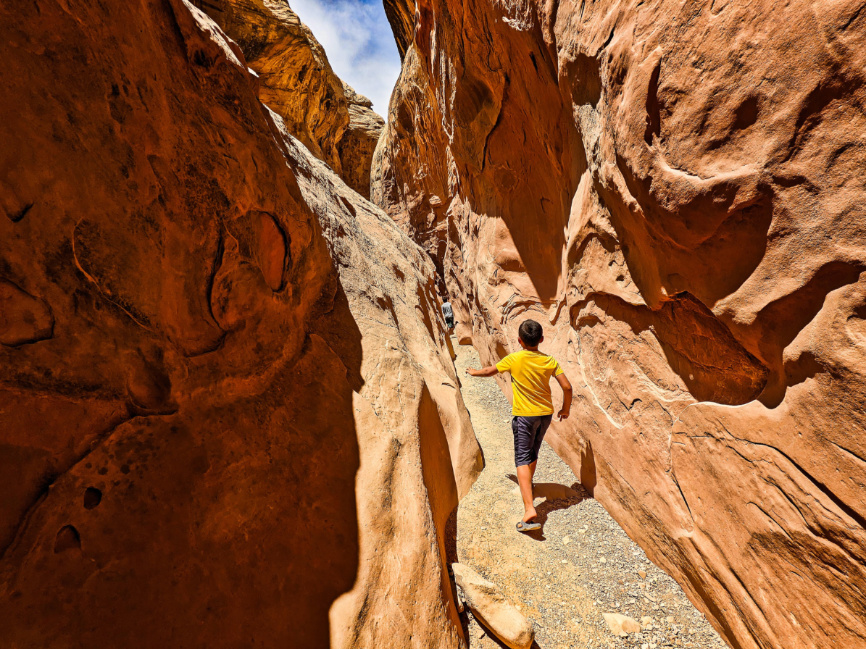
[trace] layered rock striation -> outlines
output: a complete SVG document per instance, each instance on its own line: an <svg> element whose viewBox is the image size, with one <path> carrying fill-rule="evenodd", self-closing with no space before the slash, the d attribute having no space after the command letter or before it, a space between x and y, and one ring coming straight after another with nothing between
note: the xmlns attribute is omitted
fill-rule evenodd
<svg viewBox="0 0 866 649"><path fill-rule="evenodd" d="M384 126L384 120L372 110L372 102L342 82L332 70L325 52L311 31L291 8L287 0L193 0L193 4L209 15L242 50L249 65L260 77L259 98L283 119L290 133L296 137L317 157L325 162L357 192L369 199L370 171L373 151Z"/></svg>
<svg viewBox="0 0 866 649"><path fill-rule="evenodd" d="M205 14L183 0L115 4L54 0L0 9L3 98L0 108L0 365L0 645L19 648L205 646L460 646L460 632L446 567L445 521L481 469L481 457L460 394L433 287L433 265L387 216L354 192L297 141L281 117L261 104L242 52Z"/></svg>
<svg viewBox="0 0 866 649"><path fill-rule="evenodd" d="M460 341L473 343L489 363L516 349L516 328L527 317L541 321L547 332L542 349L557 356L576 388L572 417L551 429L550 441L594 495L662 568L672 574L734 648L866 647L866 415L866 239L866 185L859 170L866 164L864 67L866 56L866 7L861 0L780 3L727 0L708 3L564 0L557 2L420 0L385 3L405 60L373 166L373 199L434 258L454 305Z"/></svg>

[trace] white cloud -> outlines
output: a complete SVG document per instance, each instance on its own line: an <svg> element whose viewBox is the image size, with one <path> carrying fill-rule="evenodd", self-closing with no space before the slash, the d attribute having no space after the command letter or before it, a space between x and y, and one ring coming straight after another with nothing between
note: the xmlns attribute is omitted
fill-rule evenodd
<svg viewBox="0 0 866 649"><path fill-rule="evenodd" d="M371 99L375 111L386 118L389 98L400 71L400 59L390 26L385 15L381 0L373 0L369 3L359 0L290 0L291 7L311 30L326 52L329 62L338 76L360 93Z"/></svg>

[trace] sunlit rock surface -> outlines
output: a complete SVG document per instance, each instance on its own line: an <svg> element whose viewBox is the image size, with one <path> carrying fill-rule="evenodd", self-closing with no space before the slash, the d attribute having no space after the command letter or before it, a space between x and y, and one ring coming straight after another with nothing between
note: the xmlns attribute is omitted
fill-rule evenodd
<svg viewBox="0 0 866 649"><path fill-rule="evenodd" d="M299 139L315 156L324 161L357 192L369 199L369 178L372 155L385 121L371 109L371 102L343 83L332 70L325 52L312 33L285 0L193 0L194 4L208 14L242 50L249 65L260 77L259 96L262 101L283 118L290 133Z"/></svg>
<svg viewBox="0 0 866 649"><path fill-rule="evenodd" d="M866 9L863 1L779 3L720 0L704 3L564 0L557 2L423 0L385 3L405 60L374 161L372 197L433 256L450 292L461 341L474 343L487 363L517 349L516 328L530 316L547 328L542 349L557 356L577 389L571 418L551 429L549 440L612 515L680 584L734 648L866 647L866 435L866 281L866 190L862 170L866 164Z"/></svg>
<svg viewBox="0 0 866 649"><path fill-rule="evenodd" d="M343 82L343 86L348 102L349 122L348 127L339 141L338 146L342 167L341 176L347 185L366 198L370 199L370 178L373 156L385 124L384 120L372 110L372 101L359 93Z"/></svg>
<svg viewBox="0 0 866 649"><path fill-rule="evenodd" d="M262 105L242 53L207 16L182 0L127 3L51 0L0 8L3 99L0 106L0 366L0 646L17 648L120 647L301 647L458 646L459 630L445 566L445 520L480 469L481 457L459 392L436 302L432 263L384 214L356 194L292 137L281 118Z"/></svg>
<svg viewBox="0 0 866 649"><path fill-rule="evenodd" d="M361 463L356 482L360 542L359 571L354 587L331 608L332 647L430 646L456 647L461 629L454 604L452 587L444 563L446 550L445 523L484 465L459 388L439 310L430 259L380 210L355 193L285 132L288 155L306 202L317 216L339 275L335 304L347 300L350 317L337 318L337 308L320 326L327 328L329 345L340 356L358 364L361 383L354 400ZM350 333L355 326L361 332L360 345Z"/></svg>

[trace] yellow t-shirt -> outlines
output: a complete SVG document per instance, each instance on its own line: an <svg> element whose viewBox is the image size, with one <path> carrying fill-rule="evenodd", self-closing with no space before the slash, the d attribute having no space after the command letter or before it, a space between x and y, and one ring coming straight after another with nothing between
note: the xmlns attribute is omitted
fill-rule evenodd
<svg viewBox="0 0 866 649"><path fill-rule="evenodd" d="M540 416L553 414L553 408L550 378L564 372L556 360L552 357L537 351L522 350L507 356L495 365L499 372L509 371L511 375L513 394L512 412L514 416Z"/></svg>

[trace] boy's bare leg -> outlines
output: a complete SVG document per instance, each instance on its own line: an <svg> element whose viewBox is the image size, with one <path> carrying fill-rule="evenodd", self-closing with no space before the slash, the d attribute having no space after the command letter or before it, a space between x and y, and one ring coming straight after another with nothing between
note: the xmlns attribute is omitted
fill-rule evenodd
<svg viewBox="0 0 866 649"><path fill-rule="evenodd" d="M538 515L534 507L533 500L532 475L534 474L535 462L530 465L525 465L516 467L518 483L523 501L525 510L523 521L527 523Z"/></svg>

